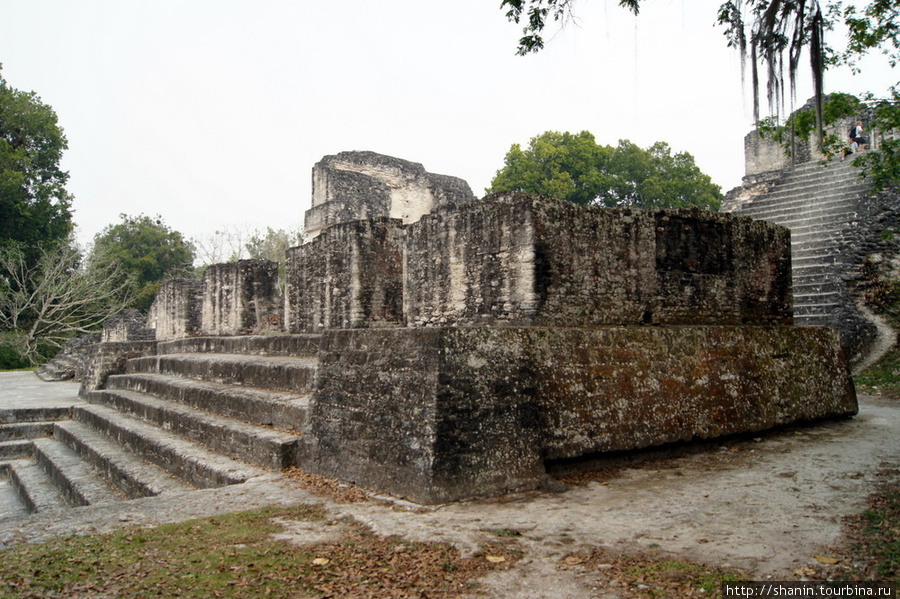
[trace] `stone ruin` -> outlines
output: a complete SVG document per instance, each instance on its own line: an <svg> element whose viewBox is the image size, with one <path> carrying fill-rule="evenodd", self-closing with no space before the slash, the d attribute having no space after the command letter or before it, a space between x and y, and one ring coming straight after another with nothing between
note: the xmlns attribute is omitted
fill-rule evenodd
<svg viewBox="0 0 900 599"><path fill-rule="evenodd" d="M306 215L311 241L287 251L283 299L278 296L277 270L271 263L243 262L209 268L204 282L172 281L162 286L149 320L158 341L201 336L269 335L267 343L284 344L292 337L315 339L318 360L297 459L304 470L429 504L541 487L550 462L767 429L785 424L856 414L856 396L835 329L792 326L790 233L783 227L743 217L692 210L641 210L580 207L563 201L517 193L496 194L477 201L462 180L427 173L421 165L370 153L347 152L323 159L313 170L313 206ZM84 392L103 386L104 371L81 383Z"/></svg>

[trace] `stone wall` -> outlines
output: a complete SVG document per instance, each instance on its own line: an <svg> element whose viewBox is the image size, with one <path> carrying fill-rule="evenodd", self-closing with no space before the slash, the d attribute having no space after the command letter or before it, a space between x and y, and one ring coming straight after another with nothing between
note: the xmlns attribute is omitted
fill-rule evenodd
<svg viewBox="0 0 900 599"><path fill-rule="evenodd" d="M163 283L152 305L148 319L149 325L155 329L157 340L175 339L193 336L200 333L202 326L202 311L204 287L202 280L184 279L182 280L171 280Z"/></svg>
<svg viewBox="0 0 900 599"><path fill-rule="evenodd" d="M545 478L544 462L743 432L759 431L787 423L856 414L856 398L834 330L775 326L696 326L688 327L449 327L326 331L323 337L316 387L303 440L305 469L429 504L540 487Z"/></svg>
<svg viewBox="0 0 900 599"><path fill-rule="evenodd" d="M421 164L369 152L343 152L336 155L325 157L313 167L312 178L313 195L312 206L305 214L305 230L310 239L315 237L323 230L336 224L383 217L397 219L404 223L413 223L439 205L475 199L466 181L453 177L428 173Z"/></svg>
<svg viewBox="0 0 900 599"><path fill-rule="evenodd" d="M407 277L404 310L409 326L506 324L550 326L579 326L613 324L700 324L779 323L791 319L790 255L788 230L748 219L697 211L652 211L579 207L564 201L512 193L492 196L480 202L442 207L406 229L404 271Z"/></svg>
<svg viewBox="0 0 900 599"><path fill-rule="evenodd" d="M154 329L147 327L147 320L138 310L127 310L123 313L113 316L104 321L101 337L101 342L105 343L112 342L145 341L152 341L156 339Z"/></svg>
<svg viewBox="0 0 900 599"><path fill-rule="evenodd" d="M208 266L204 275L204 287L201 330L204 335L233 335L282 331L283 303L278 286L278 263L266 260L243 260L232 263Z"/></svg>
<svg viewBox="0 0 900 599"><path fill-rule="evenodd" d="M397 219L382 218L334 225L307 244L288 250L286 258L285 326L288 333L317 332L327 328L353 328L363 326L397 326L403 323L402 305L403 297L401 222Z"/></svg>
<svg viewBox="0 0 900 599"><path fill-rule="evenodd" d="M135 341L133 342L111 342L94 344L89 350L87 363L83 373L78 377L80 382L79 396L86 398L90 392L104 387L108 377L113 374L120 374L125 372L125 365L128 359L154 355L156 351L156 341Z"/></svg>

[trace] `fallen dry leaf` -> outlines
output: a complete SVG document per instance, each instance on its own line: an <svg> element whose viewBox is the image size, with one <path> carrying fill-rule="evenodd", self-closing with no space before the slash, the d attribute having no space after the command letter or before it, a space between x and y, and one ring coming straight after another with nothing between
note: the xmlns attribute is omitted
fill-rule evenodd
<svg viewBox="0 0 900 599"><path fill-rule="evenodd" d="M564 560L567 565L577 565L581 564L585 561L582 557L574 556L569 556Z"/></svg>
<svg viewBox="0 0 900 599"><path fill-rule="evenodd" d="M506 558L501 556L494 556L488 555L487 557L486 555L486 560L491 563L501 563L506 561Z"/></svg>
<svg viewBox="0 0 900 599"><path fill-rule="evenodd" d="M827 556L821 555L814 555L815 559L820 563L825 564L836 564L839 560L835 558Z"/></svg>
<svg viewBox="0 0 900 599"><path fill-rule="evenodd" d="M312 564L315 565L326 565L330 563L330 559L326 558L320 558L315 558L312 560Z"/></svg>

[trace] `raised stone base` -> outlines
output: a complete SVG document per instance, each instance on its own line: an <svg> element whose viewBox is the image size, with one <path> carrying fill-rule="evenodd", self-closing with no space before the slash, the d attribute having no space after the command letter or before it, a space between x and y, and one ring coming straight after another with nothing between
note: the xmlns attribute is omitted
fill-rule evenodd
<svg viewBox="0 0 900 599"><path fill-rule="evenodd" d="M310 407L309 427L304 436L303 468L424 503L437 503L538 487L545 478L544 461L759 430L793 422L852 415L857 411L856 396L835 330L781 326L639 327L583 328L446 328L350 330L328 331L323 336L317 385Z"/></svg>

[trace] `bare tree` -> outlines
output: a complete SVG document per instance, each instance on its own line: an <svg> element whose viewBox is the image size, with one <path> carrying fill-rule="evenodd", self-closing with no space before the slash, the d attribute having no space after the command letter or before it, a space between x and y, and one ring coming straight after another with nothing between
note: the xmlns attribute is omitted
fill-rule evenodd
<svg viewBox="0 0 900 599"><path fill-rule="evenodd" d="M130 282L119 274L119 265L92 254L86 261L75 244L71 240L49 249L42 248L37 262L29 264L21 248L15 245L0 247L0 329L11 333L22 356L31 364L40 363L42 347L60 348L70 337L97 331L107 317L120 313L131 300L127 292Z"/></svg>
<svg viewBox="0 0 900 599"><path fill-rule="evenodd" d="M195 249L195 264L201 266L237 261L248 257L246 246L257 232L248 226L226 225L212 234L202 237L192 238L191 242Z"/></svg>

